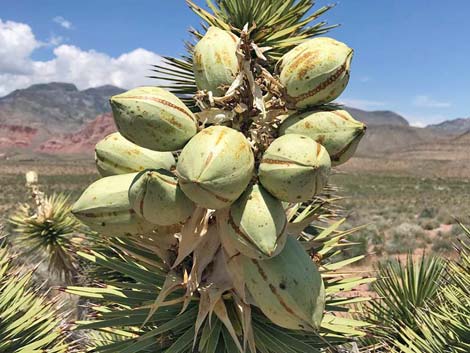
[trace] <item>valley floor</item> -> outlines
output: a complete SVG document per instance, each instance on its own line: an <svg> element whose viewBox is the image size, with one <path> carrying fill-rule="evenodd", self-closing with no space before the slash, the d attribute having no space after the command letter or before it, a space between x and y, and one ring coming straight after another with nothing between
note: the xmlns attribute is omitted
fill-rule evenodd
<svg viewBox="0 0 470 353"><path fill-rule="evenodd" d="M359 158L349 162L347 167L337 171L331 179L332 183L340 187L340 195L346 198L340 202L347 217L346 227L368 224L366 228L351 237L360 244L350 251L355 254L367 251L376 254L371 257L404 253L408 251L447 253L452 251L452 243L461 232L454 217L467 221L470 214L470 179L458 178L424 177L420 174L386 170L374 170L369 162L369 168L355 168L355 165L364 163ZM27 200L24 173L29 170L37 170L42 188L46 193L63 192L70 194L71 200L75 200L87 185L99 178L91 161L45 161L27 162L3 161L0 165L0 220L5 221L17 203Z"/></svg>

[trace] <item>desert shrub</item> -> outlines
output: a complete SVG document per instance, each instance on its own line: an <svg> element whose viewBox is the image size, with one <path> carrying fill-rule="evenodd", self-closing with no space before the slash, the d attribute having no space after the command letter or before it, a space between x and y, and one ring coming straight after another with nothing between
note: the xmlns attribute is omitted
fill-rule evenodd
<svg viewBox="0 0 470 353"><path fill-rule="evenodd" d="M448 232L438 231L435 238L433 239L432 246L432 251L436 252L437 253L446 253L450 252L454 250L454 243L457 238L456 236L452 234L452 229Z"/></svg>
<svg viewBox="0 0 470 353"><path fill-rule="evenodd" d="M418 240L426 240L426 235L423 229L418 225L410 223L403 223L391 230L391 236L387 241L385 245L385 251L390 254L404 253L410 251L412 251L419 247L422 242L418 242Z"/></svg>
<svg viewBox="0 0 470 353"><path fill-rule="evenodd" d="M440 209L436 217L437 220L442 224L453 224L455 223L455 219L451 213L448 210L444 209Z"/></svg>
<svg viewBox="0 0 470 353"><path fill-rule="evenodd" d="M420 218L434 218L437 216L438 210L435 208L431 207L429 208L427 207L423 209L418 216Z"/></svg>
<svg viewBox="0 0 470 353"><path fill-rule="evenodd" d="M447 253L452 251L454 247L453 243L450 237L438 237L433 241L432 250L433 252L440 253Z"/></svg>
<svg viewBox="0 0 470 353"><path fill-rule="evenodd" d="M437 219L427 218L422 218L421 220L420 218L419 224L423 229L428 230L432 230L438 228L440 225L439 221Z"/></svg>

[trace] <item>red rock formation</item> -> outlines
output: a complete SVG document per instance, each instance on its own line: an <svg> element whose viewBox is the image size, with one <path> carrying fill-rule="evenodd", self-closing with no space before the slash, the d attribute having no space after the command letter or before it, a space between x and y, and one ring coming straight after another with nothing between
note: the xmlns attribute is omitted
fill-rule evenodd
<svg viewBox="0 0 470 353"><path fill-rule="evenodd" d="M94 150L95 144L105 136L117 130L111 113L105 113L97 117L92 121L87 123L78 131L74 133L62 134L49 139L39 145L35 150L39 152L52 154L59 153L88 153Z"/></svg>
<svg viewBox="0 0 470 353"><path fill-rule="evenodd" d="M0 124L0 149L16 148L20 148L29 147L36 136L39 130L36 128L26 126L16 125Z"/></svg>

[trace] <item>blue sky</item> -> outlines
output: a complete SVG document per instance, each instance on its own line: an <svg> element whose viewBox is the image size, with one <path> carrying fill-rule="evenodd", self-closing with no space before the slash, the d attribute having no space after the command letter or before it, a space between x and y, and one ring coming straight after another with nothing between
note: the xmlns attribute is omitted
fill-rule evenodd
<svg viewBox="0 0 470 353"><path fill-rule="evenodd" d="M147 65L159 59L155 54L178 55L184 51L182 40L187 38L186 29L199 23L198 18L188 9L183 0L94 0L69 1L49 0L0 0L0 95L36 82L54 80L74 82L80 88L109 83L130 87L151 82L144 79ZM412 124L421 125L470 115L470 73L468 67L470 52L470 23L468 19L470 0L452 0L445 3L437 0L339 0L337 6L323 17L331 24L340 23L341 27L332 31L329 35L348 44L355 49L351 82L339 101L368 110L393 110L403 114ZM317 7L332 2L320 0Z"/></svg>

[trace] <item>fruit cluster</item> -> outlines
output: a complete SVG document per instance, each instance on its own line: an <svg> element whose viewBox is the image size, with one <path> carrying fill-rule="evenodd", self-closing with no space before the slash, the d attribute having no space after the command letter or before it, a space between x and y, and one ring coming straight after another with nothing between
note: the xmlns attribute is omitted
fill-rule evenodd
<svg viewBox="0 0 470 353"><path fill-rule="evenodd" d="M96 145L96 163L102 178L89 186L74 206L73 214L93 229L106 235L117 236L151 234L162 235L175 234L181 244L191 242L179 251L175 267L205 244L202 239L216 229L218 247L203 262L206 266L198 271L215 271L208 264L216 259L218 253L222 253L227 271L233 279L233 293L244 302L253 302L274 323L290 329L317 330L323 314L325 297L323 283L318 270L294 234L289 233L286 211L291 204L306 202L319 194L327 183L331 167L344 163L352 156L365 130L365 126L351 117L348 112L327 104L337 98L347 85L353 51L344 44L329 38L316 38L308 40L288 52L276 66L277 72L268 75L276 87L273 94L265 94L258 103L255 96L256 91L268 90L269 85L259 86L259 71L251 64L254 60L248 39L211 26L193 50L193 67L201 111L194 113L175 95L159 87L140 87L111 98L111 104L118 132L108 136ZM195 278L192 294L203 286L200 274ZM276 105L268 103L274 94ZM247 100L246 92L254 92Z"/></svg>

